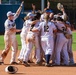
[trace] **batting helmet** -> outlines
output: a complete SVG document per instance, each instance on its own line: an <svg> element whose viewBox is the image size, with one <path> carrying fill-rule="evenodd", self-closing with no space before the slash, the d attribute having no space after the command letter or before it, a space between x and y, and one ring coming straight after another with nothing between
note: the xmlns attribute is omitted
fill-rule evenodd
<svg viewBox="0 0 76 75"><path fill-rule="evenodd" d="M15 74L18 70L18 68L14 66L8 66L5 68L5 72L12 74Z"/></svg>

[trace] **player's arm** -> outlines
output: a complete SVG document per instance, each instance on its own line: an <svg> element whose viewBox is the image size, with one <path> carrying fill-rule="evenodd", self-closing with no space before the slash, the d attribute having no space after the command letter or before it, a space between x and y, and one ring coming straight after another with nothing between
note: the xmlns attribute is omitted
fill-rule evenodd
<svg viewBox="0 0 76 75"><path fill-rule="evenodd" d="M35 26L32 30L32 32L36 32L40 31L42 27L42 23L40 23L38 27L35 28Z"/></svg>
<svg viewBox="0 0 76 75"><path fill-rule="evenodd" d="M67 15L64 8L61 9L61 10L63 14L62 17L65 21L67 19Z"/></svg>
<svg viewBox="0 0 76 75"><path fill-rule="evenodd" d="M9 30L12 32L21 32L21 30L20 29L12 28Z"/></svg>
<svg viewBox="0 0 76 75"><path fill-rule="evenodd" d="M50 2L48 0L47 5L47 9L50 9Z"/></svg>
<svg viewBox="0 0 76 75"><path fill-rule="evenodd" d="M37 24L35 23L39 22L39 20L36 20L32 21L28 24L32 25Z"/></svg>
<svg viewBox="0 0 76 75"><path fill-rule="evenodd" d="M70 28L72 27L68 24L65 24L65 26Z"/></svg>
<svg viewBox="0 0 76 75"><path fill-rule="evenodd" d="M33 13L35 14L35 8L36 8L35 4L32 4Z"/></svg>
<svg viewBox="0 0 76 75"><path fill-rule="evenodd" d="M32 31L33 32L37 32L40 31L36 28L33 28Z"/></svg>
<svg viewBox="0 0 76 75"><path fill-rule="evenodd" d="M14 14L14 19L16 19L19 15L22 9L22 7L24 2L23 0L20 6L16 12L15 16Z"/></svg>

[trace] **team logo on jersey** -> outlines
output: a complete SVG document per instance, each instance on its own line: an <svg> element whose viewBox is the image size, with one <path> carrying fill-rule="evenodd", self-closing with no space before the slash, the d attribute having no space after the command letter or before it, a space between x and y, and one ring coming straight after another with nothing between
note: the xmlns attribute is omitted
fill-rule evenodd
<svg viewBox="0 0 76 75"><path fill-rule="evenodd" d="M13 23L12 26L13 27L17 24Z"/></svg>
<svg viewBox="0 0 76 75"><path fill-rule="evenodd" d="M50 26L46 25L44 27L44 32L49 32L49 27Z"/></svg>
<svg viewBox="0 0 76 75"><path fill-rule="evenodd" d="M8 24L8 27L10 27L10 24Z"/></svg>

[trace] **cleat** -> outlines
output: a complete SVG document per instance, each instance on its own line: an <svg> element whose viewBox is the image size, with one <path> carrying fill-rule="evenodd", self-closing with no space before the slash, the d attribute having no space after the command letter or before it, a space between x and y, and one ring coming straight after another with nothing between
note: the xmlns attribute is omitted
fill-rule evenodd
<svg viewBox="0 0 76 75"><path fill-rule="evenodd" d="M9 64L13 65L17 65L19 63L15 62L12 62Z"/></svg>
<svg viewBox="0 0 76 75"><path fill-rule="evenodd" d="M27 67L31 66L27 63L28 62L23 61L23 65Z"/></svg>
<svg viewBox="0 0 76 75"><path fill-rule="evenodd" d="M35 63L32 61L28 60L28 63Z"/></svg>
<svg viewBox="0 0 76 75"><path fill-rule="evenodd" d="M17 61L18 64L22 64L23 60L22 59L18 59L18 63Z"/></svg>
<svg viewBox="0 0 76 75"><path fill-rule="evenodd" d="M40 60L39 62L34 63L39 66L41 65L41 64Z"/></svg>
<svg viewBox="0 0 76 75"><path fill-rule="evenodd" d="M48 67L52 67L52 65L45 63L45 66Z"/></svg>
<svg viewBox="0 0 76 75"><path fill-rule="evenodd" d="M52 66L61 66L59 64L53 63Z"/></svg>
<svg viewBox="0 0 76 75"><path fill-rule="evenodd" d="M19 61L16 63L21 64L23 63Z"/></svg>
<svg viewBox="0 0 76 75"><path fill-rule="evenodd" d="M0 62L0 65L4 65L4 62Z"/></svg>
<svg viewBox="0 0 76 75"><path fill-rule="evenodd" d="M69 65L75 65L75 63L73 62L69 62Z"/></svg>

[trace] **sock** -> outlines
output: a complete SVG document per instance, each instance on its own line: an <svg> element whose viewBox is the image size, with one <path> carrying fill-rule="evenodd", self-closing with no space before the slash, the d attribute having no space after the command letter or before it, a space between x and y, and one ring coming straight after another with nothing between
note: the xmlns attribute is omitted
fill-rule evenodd
<svg viewBox="0 0 76 75"><path fill-rule="evenodd" d="M50 58L50 54L46 55L45 54L46 63L49 64Z"/></svg>

